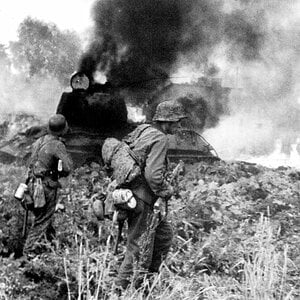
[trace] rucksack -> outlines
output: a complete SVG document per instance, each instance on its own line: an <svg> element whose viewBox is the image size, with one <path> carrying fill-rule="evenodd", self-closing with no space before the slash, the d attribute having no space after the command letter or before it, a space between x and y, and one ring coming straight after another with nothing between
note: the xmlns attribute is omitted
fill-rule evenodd
<svg viewBox="0 0 300 300"><path fill-rule="evenodd" d="M115 138L107 138L104 142L102 149L102 158L105 165L107 169L111 176L112 180L116 180L116 187L124 187L128 186L131 182L142 174L141 166L139 164L139 159L126 143Z"/></svg>
<svg viewBox="0 0 300 300"><path fill-rule="evenodd" d="M141 157L131 149L130 139L133 138L137 140L145 130L152 125L145 124L137 128L138 130L133 131L134 135L127 139L119 140L115 138L109 138L105 139L102 149L102 158L109 175L112 180L108 187L105 203L105 215L110 215L116 208L122 211L128 206L127 197L114 197L114 195L126 195L130 194L125 190L131 188L135 183L134 181L139 178L142 179L144 171L144 166L146 157ZM115 194L114 191L118 191Z"/></svg>

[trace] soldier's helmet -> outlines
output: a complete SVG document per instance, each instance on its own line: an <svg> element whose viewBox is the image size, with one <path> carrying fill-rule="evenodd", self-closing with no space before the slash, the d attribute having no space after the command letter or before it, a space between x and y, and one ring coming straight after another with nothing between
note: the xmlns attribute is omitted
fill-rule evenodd
<svg viewBox="0 0 300 300"><path fill-rule="evenodd" d="M181 104L173 100L168 100L170 101L165 101L161 103L157 106L155 114L152 120L155 121L161 121L176 122L182 119L187 117Z"/></svg>
<svg viewBox="0 0 300 300"><path fill-rule="evenodd" d="M52 116L51 116L48 123L48 132L52 134L57 136L64 135L68 130L68 125L66 120L64 116L60 114L56 114Z"/></svg>

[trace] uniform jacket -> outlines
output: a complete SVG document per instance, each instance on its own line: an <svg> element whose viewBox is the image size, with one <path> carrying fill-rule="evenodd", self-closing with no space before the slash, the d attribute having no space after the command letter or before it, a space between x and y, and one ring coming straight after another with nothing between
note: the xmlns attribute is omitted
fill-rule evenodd
<svg viewBox="0 0 300 300"><path fill-rule="evenodd" d="M58 161L61 160L62 162L62 170L58 175L62 177L68 176L71 171L72 167L72 161L67 153L66 148L63 142L56 136L48 134L37 140L33 146L32 156L30 162L29 167L35 176L44 178L48 177L55 181L59 178L57 178L58 173L57 171Z"/></svg>
<svg viewBox="0 0 300 300"><path fill-rule="evenodd" d="M133 193L148 204L153 205L155 201L158 197L169 197L172 189L165 179L165 175L167 164L166 156L168 148L168 139L165 134L153 126L148 124L144 124L137 127L134 131L124 138L125 141L139 158L142 165L143 173L143 180L133 186L132 189Z"/></svg>

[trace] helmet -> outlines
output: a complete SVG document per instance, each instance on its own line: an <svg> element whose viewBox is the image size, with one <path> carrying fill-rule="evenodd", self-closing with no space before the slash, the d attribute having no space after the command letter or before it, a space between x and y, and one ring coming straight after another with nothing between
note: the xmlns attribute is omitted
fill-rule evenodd
<svg viewBox="0 0 300 300"><path fill-rule="evenodd" d="M154 116L152 120L155 121L176 122L184 118L186 118L186 115L182 106L178 102L171 100L160 103L156 108L156 111Z"/></svg>
<svg viewBox="0 0 300 300"><path fill-rule="evenodd" d="M58 136L65 134L68 130L68 125L66 120L64 116L60 114L57 114L50 117L48 124L48 132L52 134Z"/></svg>

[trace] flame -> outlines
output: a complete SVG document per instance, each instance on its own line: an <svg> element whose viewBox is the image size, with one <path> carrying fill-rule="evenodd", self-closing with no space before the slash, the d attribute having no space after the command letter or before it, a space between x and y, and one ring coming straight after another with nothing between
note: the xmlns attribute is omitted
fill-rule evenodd
<svg viewBox="0 0 300 300"><path fill-rule="evenodd" d="M144 116L142 108L137 107L135 106L127 105L128 115L128 119L131 121L141 123L141 122L145 122L146 118L145 114Z"/></svg>
<svg viewBox="0 0 300 300"><path fill-rule="evenodd" d="M275 141L274 150L271 154L267 155L258 156L250 157L241 157L237 160L242 160L272 168L276 168L280 166L291 167L298 169L300 169L300 155L298 149L300 149L300 138L297 138L295 142L290 145L290 153L288 154L283 152L283 143L281 139L278 139Z"/></svg>
<svg viewBox="0 0 300 300"><path fill-rule="evenodd" d="M177 71L170 75L170 79L172 83L177 84L189 83L188 84L196 83L199 79L201 77L204 75L202 70L200 70L191 65L185 65L181 67L177 70Z"/></svg>
<svg viewBox="0 0 300 300"><path fill-rule="evenodd" d="M97 71L96 71L94 75L94 79L96 83L97 82L101 84L105 84L107 82L107 78L105 74L103 72Z"/></svg>

